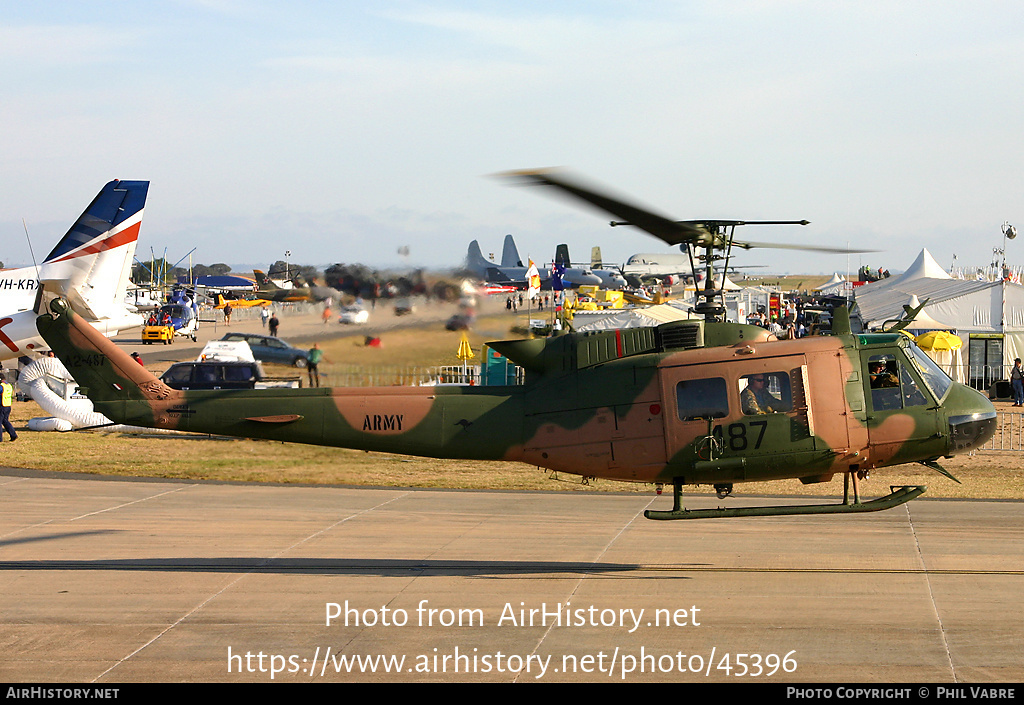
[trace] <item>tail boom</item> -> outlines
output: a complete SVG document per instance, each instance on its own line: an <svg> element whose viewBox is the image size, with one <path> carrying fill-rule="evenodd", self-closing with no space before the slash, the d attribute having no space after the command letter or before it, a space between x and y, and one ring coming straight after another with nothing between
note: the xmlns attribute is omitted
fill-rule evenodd
<svg viewBox="0 0 1024 705"><path fill-rule="evenodd" d="M38 330L93 402L96 410L117 423L241 437L258 438L432 457L500 460L519 459L523 428L507 422L510 413L521 419L524 405L520 387L404 387L183 391L171 389L77 316L63 300L50 302L54 315L38 316Z"/></svg>

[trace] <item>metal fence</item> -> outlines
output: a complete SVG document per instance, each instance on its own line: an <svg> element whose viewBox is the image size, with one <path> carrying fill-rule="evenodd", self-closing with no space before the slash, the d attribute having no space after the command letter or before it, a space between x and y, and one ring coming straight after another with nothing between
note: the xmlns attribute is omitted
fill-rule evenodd
<svg viewBox="0 0 1024 705"><path fill-rule="evenodd" d="M367 367L355 365L335 364L320 364L319 369L321 375L327 378L331 386L346 387L411 386L444 383L474 384L478 382L478 369L469 366L467 373L463 373L462 368L405 366L381 366Z"/></svg>
<svg viewBox="0 0 1024 705"><path fill-rule="evenodd" d="M968 368L968 376L967 383L976 389L984 391L988 391L994 383L1001 382L1005 382L1008 384L1010 370L1013 365L970 365ZM1010 396L1007 385L1006 393L1000 396Z"/></svg>
<svg viewBox="0 0 1024 705"><path fill-rule="evenodd" d="M405 367L397 366L392 367L380 366L367 367L356 365L320 363L319 372L325 384L341 387L452 385L482 385L480 366L468 366L464 368L460 365L424 367L410 366ZM524 371L517 367L514 381L508 382L520 385L524 383ZM500 378L492 373L489 384L501 383Z"/></svg>
<svg viewBox="0 0 1024 705"><path fill-rule="evenodd" d="M1003 451L1019 451L1024 450L1024 413L1018 412L997 412L997 424L995 434L991 440L978 450Z"/></svg>

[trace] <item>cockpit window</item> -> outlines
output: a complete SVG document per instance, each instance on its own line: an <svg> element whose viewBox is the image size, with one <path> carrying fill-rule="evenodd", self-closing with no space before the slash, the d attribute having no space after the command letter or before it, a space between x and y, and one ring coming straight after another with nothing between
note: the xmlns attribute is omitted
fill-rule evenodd
<svg viewBox="0 0 1024 705"><path fill-rule="evenodd" d="M926 354L914 344L909 344L905 351L909 359L923 379L925 384L930 388L936 398L940 400L944 397L953 382L951 378Z"/></svg>
<svg viewBox="0 0 1024 705"><path fill-rule="evenodd" d="M907 407L928 405L928 399L910 373L906 366L900 365L894 354L878 354L870 356L868 366L873 409L878 410L895 410Z"/></svg>
<svg viewBox="0 0 1024 705"><path fill-rule="evenodd" d="M928 401L909 372L906 367L901 367L900 372L904 406L906 407L927 405Z"/></svg>
<svg viewBox="0 0 1024 705"><path fill-rule="evenodd" d="M894 355L872 355L869 362L870 384L872 390L883 389L898 388L900 383L898 375L898 365Z"/></svg>

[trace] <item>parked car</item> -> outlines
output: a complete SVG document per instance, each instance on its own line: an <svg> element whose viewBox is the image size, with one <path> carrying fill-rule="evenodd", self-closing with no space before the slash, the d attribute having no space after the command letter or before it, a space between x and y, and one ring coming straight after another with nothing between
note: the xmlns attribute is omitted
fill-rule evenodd
<svg viewBox="0 0 1024 705"><path fill-rule="evenodd" d="M463 330L467 330L472 326L473 318L465 314L455 314L448 319L445 325L446 330L452 331Z"/></svg>
<svg viewBox="0 0 1024 705"><path fill-rule="evenodd" d="M232 332L223 336L220 340L229 341L245 341L249 346L255 359L260 361L294 366L301 368L305 368L307 364L307 350L295 348L279 338L265 335L236 332Z"/></svg>
<svg viewBox="0 0 1024 705"><path fill-rule="evenodd" d="M342 308L339 322L343 324L363 324L368 322L369 316L369 311L357 305L350 305Z"/></svg>
<svg viewBox="0 0 1024 705"><path fill-rule="evenodd" d="M397 299L394 305L394 312L396 316L408 315L415 312L415 306L409 298L400 298L402 299Z"/></svg>

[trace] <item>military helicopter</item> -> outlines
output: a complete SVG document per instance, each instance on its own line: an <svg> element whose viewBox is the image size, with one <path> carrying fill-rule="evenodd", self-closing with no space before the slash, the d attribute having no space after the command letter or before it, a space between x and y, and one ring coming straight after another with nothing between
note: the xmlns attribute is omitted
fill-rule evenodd
<svg viewBox="0 0 1024 705"><path fill-rule="evenodd" d="M897 333L853 335L845 315L837 314L832 335L780 341L760 327L724 322L714 294L704 294L701 319L644 328L567 334L547 339L503 341L488 344L526 370L525 384L519 386L338 388L184 391L169 388L78 317L62 299L53 299L36 323L41 334L101 413L117 423L443 458L517 461L588 477L673 485L673 509L645 512L649 519L668 519L866 512L891 508L923 494L925 486L894 487L888 496L861 502L858 482L873 468L916 462L944 473L937 460L982 446L994 434L996 411L984 395L949 378L906 337ZM805 483L826 482L839 472L845 476L843 503L688 510L681 505L684 485L712 484L723 499L736 483L795 478ZM701 244L709 272L717 250L738 244L720 233L724 221L695 221L678 224L593 191L585 199L660 237ZM539 182L563 188L565 182L544 172L517 172Z"/></svg>

